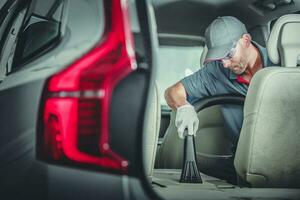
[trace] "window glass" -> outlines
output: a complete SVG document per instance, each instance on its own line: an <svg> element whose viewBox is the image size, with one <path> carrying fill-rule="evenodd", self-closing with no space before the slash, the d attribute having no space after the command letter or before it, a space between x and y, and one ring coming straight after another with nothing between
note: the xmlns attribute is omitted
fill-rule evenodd
<svg viewBox="0 0 300 200"><path fill-rule="evenodd" d="M14 0L9 0L11 1L1 1L0 6L0 39L2 42L5 30L8 25L9 21L12 17L14 13L16 8L16 4ZM0 47L1 49L1 45L0 43Z"/></svg>
<svg viewBox="0 0 300 200"><path fill-rule="evenodd" d="M13 65L13 70L17 68L22 64L45 53L52 45L59 41L60 31L60 25L63 7L63 0L48 0L46 1L42 0L38 0L34 6L32 12L29 16L19 37L15 54Z"/></svg>
<svg viewBox="0 0 300 200"><path fill-rule="evenodd" d="M7 1L5 0L1 0L0 3L0 11L4 5Z"/></svg>
<svg viewBox="0 0 300 200"><path fill-rule="evenodd" d="M157 81L159 90L159 94L161 99L161 105L167 105L164 97L164 93L165 89L169 87L183 78L197 71L200 67L200 58L203 48L202 46L195 47L195 46L191 47L191 46L186 47L178 46L160 46L158 56L159 54L158 60Z"/></svg>
<svg viewBox="0 0 300 200"><path fill-rule="evenodd" d="M62 1L63 0L46 0L48 1L39 0L36 5L33 14L41 17L46 18L50 20L60 21L61 17Z"/></svg>
<svg viewBox="0 0 300 200"><path fill-rule="evenodd" d="M12 0L7 2L4 6L0 13L2 16L0 17L2 22L0 29L0 36L1 40L0 45L0 81L3 81L7 74L11 69L11 63L16 47L17 38L22 26L24 20L28 5L27 3L22 4L18 4L16 1Z"/></svg>

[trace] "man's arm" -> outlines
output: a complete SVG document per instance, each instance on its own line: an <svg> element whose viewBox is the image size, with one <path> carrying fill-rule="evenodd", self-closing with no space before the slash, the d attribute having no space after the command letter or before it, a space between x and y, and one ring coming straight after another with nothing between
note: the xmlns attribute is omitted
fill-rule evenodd
<svg viewBox="0 0 300 200"><path fill-rule="evenodd" d="M176 109L183 105L189 104L188 103L187 99L193 98L193 100L197 99L201 99L210 95L214 89L214 84L215 79L214 77L223 72L219 70L219 66L215 63L206 63L206 67L197 71L193 74L180 80L180 81L165 90L165 98L167 103L172 109Z"/></svg>
<svg viewBox="0 0 300 200"><path fill-rule="evenodd" d="M182 83L180 81L165 90L165 94L164 95L167 103L172 109L176 109L180 107L181 106L188 104L187 100L186 100L187 98L185 89Z"/></svg>
<svg viewBox="0 0 300 200"><path fill-rule="evenodd" d="M196 134L198 127L199 120L196 113L194 108L187 100L192 98L193 100L197 99L201 99L210 95L214 93L215 87L216 76L220 73L224 73L218 69L220 69L216 62L211 62L206 64L204 68L199 70L193 74L189 76L184 78L172 86L168 88L165 92L165 98L169 106L176 111L175 125L177 128L178 134L180 138L184 138L184 130L188 128L188 134L191 135Z"/></svg>
<svg viewBox="0 0 300 200"><path fill-rule="evenodd" d="M183 139L185 135L184 134L185 129L187 129L189 135L195 135L198 128L199 121L196 113L193 106L187 102L186 90L181 82L177 82L177 83L170 87L165 91L165 98L168 104L172 109L177 110L176 114L175 125L177 128L178 136Z"/></svg>

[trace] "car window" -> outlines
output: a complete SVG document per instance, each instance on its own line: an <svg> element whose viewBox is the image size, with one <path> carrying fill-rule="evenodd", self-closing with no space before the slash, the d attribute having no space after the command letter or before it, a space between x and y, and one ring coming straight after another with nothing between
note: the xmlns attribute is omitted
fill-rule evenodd
<svg viewBox="0 0 300 200"><path fill-rule="evenodd" d="M32 5L33 7L32 13L28 16L19 36L15 54L12 66L12 71L17 69L21 67L25 63L38 57L46 52L55 44L59 41L60 35L60 27L62 15L63 5L64 0L48 0L46 1L42 0L38 0L35 5Z"/></svg>
<svg viewBox="0 0 300 200"><path fill-rule="evenodd" d="M25 18L26 13L28 6L29 5L25 3L23 4L19 4L15 1L13 0L6 3L1 10L1 14L2 16L0 17L2 22L0 29L0 36L1 40L0 45L0 81L4 81L3 80L6 76L9 68L10 68L13 55L14 54L16 45L17 37L19 33L22 26L22 24Z"/></svg>
<svg viewBox="0 0 300 200"><path fill-rule="evenodd" d="M0 2L0 9L2 9L2 8L7 1L3 0L1 1Z"/></svg>
<svg viewBox="0 0 300 200"><path fill-rule="evenodd" d="M0 15L0 48L1 50L3 45L4 39L4 34L6 29L9 24L10 20L12 19L13 15L14 14L17 7L17 3L15 0L11 0L9 1L5 1L1 2Z"/></svg>
<svg viewBox="0 0 300 200"><path fill-rule="evenodd" d="M183 78L197 71L200 67L200 58L203 48L202 46L160 46L158 55L158 61L157 80L161 102L161 105L167 105L164 96L164 92L167 87L169 87Z"/></svg>

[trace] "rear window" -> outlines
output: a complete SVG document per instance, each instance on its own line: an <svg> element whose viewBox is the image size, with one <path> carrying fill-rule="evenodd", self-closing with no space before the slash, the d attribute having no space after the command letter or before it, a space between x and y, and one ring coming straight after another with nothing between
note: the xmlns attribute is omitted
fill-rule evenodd
<svg viewBox="0 0 300 200"><path fill-rule="evenodd" d="M63 4L64 0L37 0L35 5L30 5L27 14L24 24L21 30L19 35L14 58L12 70L16 70L23 64L36 58L43 54L52 47L57 44L60 38L60 33L63 9Z"/></svg>
<svg viewBox="0 0 300 200"><path fill-rule="evenodd" d="M157 82L159 87L159 93L162 106L168 106L164 97L164 90L177 82L183 78L195 72L200 69L200 59L203 48L202 46L160 46L158 50L159 54L158 59Z"/></svg>

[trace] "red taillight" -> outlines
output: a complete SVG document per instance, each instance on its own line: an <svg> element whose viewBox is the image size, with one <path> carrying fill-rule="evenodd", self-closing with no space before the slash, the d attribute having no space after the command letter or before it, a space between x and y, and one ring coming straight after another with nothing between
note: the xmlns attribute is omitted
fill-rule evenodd
<svg viewBox="0 0 300 200"><path fill-rule="evenodd" d="M108 126L109 122L109 108L113 91L118 82L126 76L136 68L133 45L132 35L130 30L127 7L122 0L112 0L109 13L111 13L109 21L110 25L104 41L69 67L50 78L46 90L47 94L43 110L43 137L39 137L43 140L39 153L44 159L62 163L75 163L114 169L122 172L126 172L128 167L128 161L123 158L110 147L110 142Z"/></svg>

